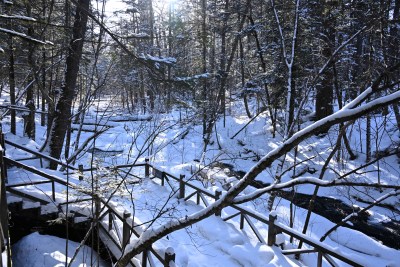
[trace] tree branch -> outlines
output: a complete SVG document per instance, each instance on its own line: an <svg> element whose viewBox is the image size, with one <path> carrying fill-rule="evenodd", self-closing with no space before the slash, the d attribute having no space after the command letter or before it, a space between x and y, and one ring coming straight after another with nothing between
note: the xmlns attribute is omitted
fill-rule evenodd
<svg viewBox="0 0 400 267"><path fill-rule="evenodd" d="M169 234L177 230L182 229L206 218L232 203L240 203L245 202L273 190L285 188L304 183L315 184L322 186L351 185L356 186L365 186L368 184L362 183L357 183L346 181L337 180L331 181L325 181L315 178L300 178L284 183L274 184L262 189L257 190L253 193L245 196L237 197L262 171L271 166L273 162L292 149L301 142L320 130L329 126L355 119L375 110L400 100L400 90L389 95L381 97L353 109L345 108L325 118L318 121L294 134L280 146L271 151L265 156L246 173L242 179L241 179L217 201L200 211L178 219L174 219L157 228L147 229L133 245L128 248L126 254L117 262L116 266L126 266L131 258L140 253L156 241ZM349 106L353 106L360 103L358 99L351 101ZM390 186L390 188L396 188L400 189L400 186ZM368 186L375 186L373 183ZM383 185L375 185L381 187Z"/></svg>

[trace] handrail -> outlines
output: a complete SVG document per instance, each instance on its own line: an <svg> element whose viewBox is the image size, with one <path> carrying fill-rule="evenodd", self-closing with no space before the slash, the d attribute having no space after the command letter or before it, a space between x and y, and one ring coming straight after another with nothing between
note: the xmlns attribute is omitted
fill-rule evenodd
<svg viewBox="0 0 400 267"><path fill-rule="evenodd" d="M361 264L349 259L341 253L336 251L329 246L295 230L281 223L266 217L263 215L236 204L232 204L227 206L239 211L233 215L227 217L223 220L228 220L241 215L241 220L240 227L243 228L243 222L246 221L255 233L260 242L263 242L263 238L257 233L256 229L253 229L252 223L247 216L266 224L269 228L274 228L274 232L283 232L313 247L314 249L303 250L306 252L299 251L295 253L306 253L317 252L321 258L323 256L330 261L332 261L327 254L353 266L362 266ZM149 172L149 168L152 168L154 172L158 172L155 178L166 179L171 178L180 184L178 186L190 187L196 191L191 193L192 197L196 195L204 197L203 194L214 199L218 199L218 196L210 191L190 183L181 177L180 178L159 169L147 162L143 164L131 164L115 166L110 168L140 167L145 166L147 174ZM48 174L4 156L4 162L9 163L18 167L23 168L57 183L75 188L75 185L69 183L55 176ZM134 234L137 238L141 234L137 229L127 222L127 218L122 215L104 199L100 198L101 203L106 206L107 210L102 214L101 219L108 214L111 214L120 220L129 232ZM165 264L165 259L154 249L150 246L144 254L143 252L143 261L147 260L148 254L146 253L151 252L161 263ZM122 249L124 247L122 243L121 245ZM268 244L271 242L268 239Z"/></svg>
<svg viewBox="0 0 400 267"><path fill-rule="evenodd" d="M140 237L141 234L132 226L133 222L132 220L132 224L131 224L127 222L127 218L124 218L124 216L120 214L119 213L115 208L108 204L106 200L102 198L100 198L100 200L104 206L105 205L108 209L108 213L111 211L112 213L112 215L116 216L119 220L123 222L123 227L127 227L127 229L137 237ZM151 252L162 264L165 264L165 260L151 245L147 250ZM107 213L104 213L102 217L106 216L108 214ZM124 229L123 232L126 232Z"/></svg>
<svg viewBox="0 0 400 267"><path fill-rule="evenodd" d="M60 160L47 155L43 153L38 152L27 148L14 142L8 140L4 140L5 143L12 146L30 153L41 158L52 161L66 168L68 168L76 171L79 169L75 167Z"/></svg>
<svg viewBox="0 0 400 267"><path fill-rule="evenodd" d="M251 210L247 209L236 204L232 204L228 206L239 211L239 213L236 213L225 218L224 220L228 220L240 215L241 219L240 228L243 228L243 223L245 219L249 224L251 223L246 216L248 216L261 222L269 226L269 228L275 228L275 232L283 232L313 247L317 253L327 254L353 266L357 266L361 267L362 265L354 261L347 258L339 252L336 251L326 244L314 239L291 228L279 222L273 221L263 215ZM183 186L187 186L197 191L197 194L203 194L214 199L218 199L216 195L205 189L192 184L188 181L179 178L164 171L158 169L154 166L148 163L149 167L153 169L153 173L158 174L154 177L161 179L163 184L163 179L168 176L178 182L180 186L183 184ZM256 235L258 239L262 242L262 236L260 239L259 233L252 229ZM196 192L189 194L192 198L195 194L196 196ZM189 197L185 198L183 195L183 199L189 199ZM307 250L308 254L311 250ZM254 227L250 225L251 229Z"/></svg>
<svg viewBox="0 0 400 267"><path fill-rule="evenodd" d="M7 157L2 157L5 163L10 164L28 171L38 175L45 178L49 179L49 181L35 181L27 183L13 184L7 186L7 190L12 192L16 192L13 188L29 184L30 185L37 184L52 183L52 192L54 202L55 200L55 190L54 183L56 183L76 189L77 186L61 179L53 175L44 172L37 169L21 163L17 161ZM133 227L129 224L124 216L120 215L118 211L113 207L103 198L99 198L101 203L108 209L101 215L99 219L101 219L108 214L121 220L124 224L123 223L124 228L123 232L133 233L136 237L140 237L140 233ZM150 246L143 254L143 261L150 260L148 252L150 252L164 265L166 264L167 260L158 252ZM113 238L110 234L106 234L112 239L112 241L122 252L124 248L123 244L124 240L122 240L121 244L118 244L118 241ZM134 165L120 165L126 167L135 167L138 165ZM105 230L101 222L100 221L100 226ZM147 164L141 164L138 166L144 166ZM111 221L115 224L115 218ZM67 203L60 203L61 205L65 205ZM86 202L89 199L85 199ZM41 202L45 200L41 200Z"/></svg>
<svg viewBox="0 0 400 267"><path fill-rule="evenodd" d="M279 222L275 222L275 227L279 229L281 231L290 235L299 240L303 241L303 242L312 246L323 253L325 253L353 266L361 267L364 266L351 260L347 258L343 255L331 249L331 247L321 242L317 241L310 237L306 235L299 232L295 231L291 228Z"/></svg>
<svg viewBox="0 0 400 267"><path fill-rule="evenodd" d="M50 180L58 183L62 185L67 186L67 185L72 188L75 188L75 185L67 182L57 177L46 173L37 169L21 163L12 159L8 157L4 157L4 161L7 163L29 171L33 173L41 176Z"/></svg>
<svg viewBox="0 0 400 267"><path fill-rule="evenodd" d="M138 167L142 167L147 165L144 163L141 163L137 164L126 164L111 166L106 166L102 168L109 169L120 169L125 168ZM84 172L93 171L97 169L96 167L91 167L93 168L85 168L81 170Z"/></svg>

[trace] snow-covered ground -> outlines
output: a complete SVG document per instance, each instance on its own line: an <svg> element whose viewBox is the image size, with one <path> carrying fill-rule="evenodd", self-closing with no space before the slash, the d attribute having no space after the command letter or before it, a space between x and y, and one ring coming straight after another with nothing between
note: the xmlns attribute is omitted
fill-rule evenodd
<svg viewBox="0 0 400 267"><path fill-rule="evenodd" d="M33 267L60 266L65 266L66 258L66 240L58 237L46 235L42 235L36 232L34 232L18 241L13 247L12 256L13 266L28 266ZM96 253L89 247L85 246L80 249L76 258L72 263L71 266L77 267L96 266L105 267L109 265L101 260ZM68 241L68 262L70 261L80 244L72 241Z"/></svg>
<svg viewBox="0 0 400 267"><path fill-rule="evenodd" d="M112 126L92 143L98 150L79 156L75 166L82 163L85 167L96 165L100 171L86 172L84 181L79 181L77 174L68 174L58 171L42 170L89 189L95 182L103 195L108 196L115 186L126 174L121 173L117 176L102 167L106 166L138 162L143 162L145 157L155 166L177 176L184 174L194 184L207 187L211 191L218 189L224 190L223 185L236 182L236 178L228 175L229 171L223 167L212 165L203 170L208 170L202 178L194 175L197 170L215 162L229 163L234 170L246 172L264 155L282 142L282 137L272 138L268 117L262 114L235 137L231 139L249 120L241 111L241 105L232 107L232 114L226 118L225 128L222 119L218 121L207 152L203 158L202 125L189 111L179 110L163 114L153 114L152 120L129 121L124 113L112 111L108 117L100 117L109 107L110 101L102 101L95 104L86 117L86 122ZM176 262L179 266L316 266L317 254L303 254L298 261L292 256L284 256L278 247L261 244L251 231L239 230L239 218L224 222L220 217L212 216L185 229L173 233L155 243L154 248L161 250L171 247L176 251ZM176 198L171 188L161 186L159 180L141 179L124 185L110 201L120 211L128 210L134 215L136 224L143 223L142 230L149 226L156 227L166 221L194 213L202 208L191 200L184 202ZM385 246L360 232L341 227L325 240L326 244L364 266L400 266L400 251ZM42 262L42 265L26 265L23 260L15 262L15 266L60 266L57 259L61 259L65 241L33 234L15 246L13 254L19 259L30 259L34 262ZM320 170L336 139L338 129L333 127L327 136L313 137L299 145L297 160L305 162L297 166L295 174L305 167ZM356 161L332 162L324 177L326 181L365 162L362 132L364 120L349 129L352 146L359 156ZM372 201L388 190L328 187L319 189L318 195L332 197L362 207L367 206L356 198ZM399 184L399 165L396 157L392 156L379 162L379 173L377 164L365 168L361 176L364 181L376 182L379 177L381 183ZM9 117L5 117L2 122L7 139L35 150L39 149L46 136L44 127L37 126L36 142L22 136L22 119L18 120L17 137L9 133ZM335 224L313 213L307 234L317 240ZM373 142L381 149L399 140L399 133L394 125L386 131L376 131ZM387 221L392 218L399 220L400 215L378 206L370 209L370 220L377 222ZM278 198L274 205L281 223L288 224L290 215L289 201ZM9 183L17 183L40 178L13 167L9 172ZM267 203L268 194L244 206L268 217ZM278 166L278 161L256 178L265 183L273 182ZM294 228L301 231L305 220L306 210L296 207ZM51 195L51 186L46 184L26 187L31 193ZM22 158L29 154L7 146L7 157ZM56 200L62 203L66 198L65 187L57 186ZM315 186L304 185L293 188L298 192L312 194ZM380 125L391 122L391 117L384 121L378 116L372 120L374 129L380 129ZM268 227L260 222L254 222L260 232L266 239ZM287 154L284 169L294 163L295 158L294 152ZM399 207L399 197L390 197L384 203ZM31 246L33 240L44 239L40 251ZM81 136L78 146L94 133L85 130ZM291 169L282 176L283 181L291 180L294 173ZM23 162L41 168L38 159ZM72 134L71 155L74 151L76 130ZM314 174L306 172L302 177L318 177L318 171ZM286 237L285 248L294 248ZM255 189L249 186L244 193L250 193ZM80 197L77 192L71 191L73 197ZM94 130L95 126L85 126L89 130ZM348 266L340 261L339 266ZM76 266L84 262L79 260ZM119 119L127 121L114 122ZM143 168L139 171L142 177ZM330 265L324 261L324 266Z"/></svg>

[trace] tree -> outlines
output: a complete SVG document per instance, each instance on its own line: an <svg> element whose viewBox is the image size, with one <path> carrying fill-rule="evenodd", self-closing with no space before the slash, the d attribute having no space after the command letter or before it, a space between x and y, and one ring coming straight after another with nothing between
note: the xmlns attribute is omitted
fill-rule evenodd
<svg viewBox="0 0 400 267"><path fill-rule="evenodd" d="M297 49L297 38L299 23L299 9L300 1L298 0L295 2L295 6L293 26L293 31L291 35L291 40L290 45L286 44L286 37L283 31L283 27L281 24L281 20L279 17L278 12L275 5L275 1L271 0L271 4L273 9L279 33L281 43L281 47L283 60L287 68L287 94L286 103L285 126L285 135L289 137L292 133L294 118L294 105L296 94L294 79L294 67Z"/></svg>
<svg viewBox="0 0 400 267"><path fill-rule="evenodd" d="M338 2L327 1L323 1L315 5L316 21L317 25L316 28L320 35L320 44L321 54L319 57L324 62L332 56L332 48L335 43L335 21L336 15L334 12L334 6ZM332 114L333 112L333 63L331 62L320 76L316 85L316 94L315 115L317 121ZM330 129L325 129L320 133L325 133Z"/></svg>
<svg viewBox="0 0 400 267"><path fill-rule="evenodd" d="M50 134L49 141L50 156L56 158L60 157L67 131L71 122L71 113L72 103L76 90L75 90L78 74L80 61L82 54L83 45L85 36L90 0L80 0L77 2L73 28L73 35L68 50L68 54L66 60L65 82L61 89L60 97L57 103ZM57 168L57 164L53 162L50 163L50 168L53 169Z"/></svg>

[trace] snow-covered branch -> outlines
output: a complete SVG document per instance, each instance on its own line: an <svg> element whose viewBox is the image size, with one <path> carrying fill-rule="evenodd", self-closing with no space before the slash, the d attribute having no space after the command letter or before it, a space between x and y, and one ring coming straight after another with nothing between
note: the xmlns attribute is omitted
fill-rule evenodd
<svg viewBox="0 0 400 267"><path fill-rule="evenodd" d="M0 32L2 32L15 36L22 38L28 41L33 42L44 45L54 45L52 42L48 41L44 41L36 39L23 33L18 32L11 30L3 28L0 28Z"/></svg>
<svg viewBox="0 0 400 267"><path fill-rule="evenodd" d="M386 106L399 100L400 98L400 91L396 91L396 92L386 96L371 101L366 104L353 109L349 109L345 107L333 114L316 122L294 134L292 137L287 140L280 146L271 151L258 162L242 179L249 179L245 176L251 175L251 181L255 178L254 174L258 175L263 170L271 165L273 161L288 152L302 141L325 127L334 125L343 122L355 119L381 107ZM274 189L284 188L290 185L283 185L279 184L279 188L277 184L273 184L272 186L257 190L248 195L240 197L235 199L235 202L245 202L258 197ZM322 183L315 183L321 186L327 186L327 180ZM352 107L357 100L357 98L349 103ZM296 182L295 179L289 182Z"/></svg>
<svg viewBox="0 0 400 267"><path fill-rule="evenodd" d="M202 210L179 219L175 219L168 222L157 228L149 228L144 233L136 242L126 249L126 252L117 263L117 266L125 266L131 258L143 251L153 243L168 234L191 225L208 217L225 207L235 202L241 202L246 201L273 190L279 188L289 187L297 183L312 183L327 186L331 184L331 186L349 184L349 181L324 181L314 178L299 178L288 182L272 185L263 189L256 190L254 193L241 197L237 197L260 173L270 166L273 162L292 149L301 142L320 130L324 128L332 126L339 123L355 119L368 113L395 102L400 99L400 90L389 95L378 98L363 105L352 109L344 108L337 112L325 118L318 121L296 133L279 146L270 152L259 161L233 186L217 201ZM354 106L354 99L349 106ZM365 185L361 183L357 185Z"/></svg>
<svg viewBox="0 0 400 267"><path fill-rule="evenodd" d="M28 21L32 22L36 22L37 20L34 18L25 16L15 15L8 15L0 14L0 18L5 19L14 19Z"/></svg>

